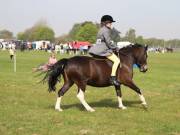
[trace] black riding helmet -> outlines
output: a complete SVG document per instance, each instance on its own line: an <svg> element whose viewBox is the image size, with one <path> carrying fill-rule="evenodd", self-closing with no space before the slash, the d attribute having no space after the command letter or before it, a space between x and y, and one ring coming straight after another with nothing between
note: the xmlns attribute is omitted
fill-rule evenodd
<svg viewBox="0 0 180 135"><path fill-rule="evenodd" d="M108 15L104 15L103 17L102 15L101 22L107 22L107 21L111 22L115 22L112 17L113 16Z"/></svg>

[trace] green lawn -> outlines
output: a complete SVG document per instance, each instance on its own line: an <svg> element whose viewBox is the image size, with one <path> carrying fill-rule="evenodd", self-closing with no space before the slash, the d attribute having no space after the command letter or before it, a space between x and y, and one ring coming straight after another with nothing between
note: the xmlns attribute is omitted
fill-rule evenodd
<svg viewBox="0 0 180 135"><path fill-rule="evenodd" d="M54 106L56 99L56 93L48 93L47 88L47 84L38 84L37 82L41 80L43 76L35 77L38 74L32 73L32 68L37 65L47 61L49 54L44 52L17 52L17 72L13 73L13 63L10 61L8 52L0 51L0 135L180 135L180 53L164 54L149 54L148 60L149 70L146 74L140 73L136 68L134 72L134 79L137 85L141 88L144 95L149 106L148 111L144 110L140 103L139 98L135 92L126 87L122 87L124 105L128 106L127 110L121 110L117 108L118 104L116 95L113 87L99 88L87 87L86 96L87 101L96 111L92 113L87 112L76 97L77 89L75 85L67 92L63 98L62 103L63 112L58 112L54 110ZM57 58L68 57L60 54ZM58 88L63 84L58 84Z"/></svg>

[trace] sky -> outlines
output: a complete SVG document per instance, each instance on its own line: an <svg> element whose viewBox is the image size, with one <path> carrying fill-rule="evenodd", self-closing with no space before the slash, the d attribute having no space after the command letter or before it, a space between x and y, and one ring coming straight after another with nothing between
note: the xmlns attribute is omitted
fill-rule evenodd
<svg viewBox="0 0 180 135"><path fill-rule="evenodd" d="M157 37L155 38L172 39L176 38L180 39L180 0L0 0L0 29L7 29L13 32L15 36L19 32L21 32L28 28L32 27L34 24L40 20L46 20L47 24L52 27L55 32L56 36L68 33L72 27L74 23L78 23L86 21L100 22L101 16L107 14L112 16L116 22L112 25L121 32L123 36L129 28L134 28L136 31L136 35L141 35L146 38Z"/></svg>

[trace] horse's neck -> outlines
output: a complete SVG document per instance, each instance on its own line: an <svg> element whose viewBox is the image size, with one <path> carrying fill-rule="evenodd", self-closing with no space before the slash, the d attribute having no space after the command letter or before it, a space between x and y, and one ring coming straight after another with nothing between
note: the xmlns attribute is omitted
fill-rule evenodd
<svg viewBox="0 0 180 135"><path fill-rule="evenodd" d="M134 59L131 53L127 53L126 55L121 55L119 56L122 64L128 66L130 68L132 68L134 63Z"/></svg>

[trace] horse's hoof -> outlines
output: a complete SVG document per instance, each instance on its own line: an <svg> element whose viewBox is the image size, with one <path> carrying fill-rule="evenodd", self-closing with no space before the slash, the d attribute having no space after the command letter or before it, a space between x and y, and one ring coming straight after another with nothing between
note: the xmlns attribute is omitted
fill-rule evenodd
<svg viewBox="0 0 180 135"><path fill-rule="evenodd" d="M62 112L63 110L60 108L55 108L56 111Z"/></svg>
<svg viewBox="0 0 180 135"><path fill-rule="evenodd" d="M141 103L142 105L147 107L147 103Z"/></svg>
<svg viewBox="0 0 180 135"><path fill-rule="evenodd" d="M147 110L148 109L148 105L146 103L142 103L143 108Z"/></svg>
<svg viewBox="0 0 180 135"><path fill-rule="evenodd" d="M123 110L127 109L127 107L125 106L120 106L119 108Z"/></svg>
<svg viewBox="0 0 180 135"><path fill-rule="evenodd" d="M95 110L93 109L88 109L87 111L91 112L95 112Z"/></svg>

